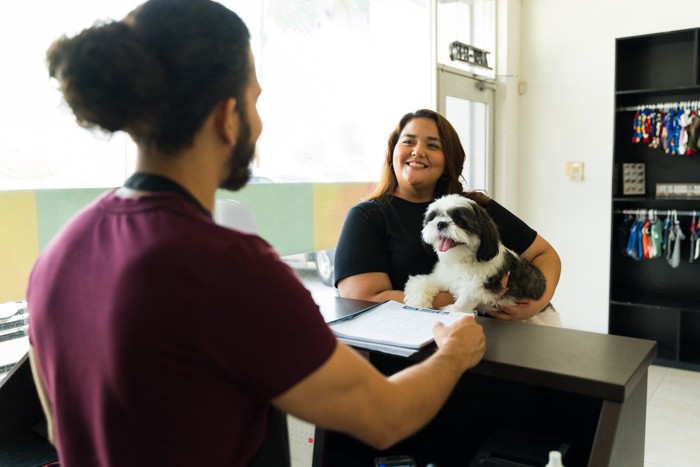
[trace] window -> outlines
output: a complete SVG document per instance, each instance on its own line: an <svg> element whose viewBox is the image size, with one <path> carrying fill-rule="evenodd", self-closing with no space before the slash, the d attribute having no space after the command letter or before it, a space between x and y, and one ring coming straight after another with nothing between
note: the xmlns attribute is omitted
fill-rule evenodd
<svg viewBox="0 0 700 467"><path fill-rule="evenodd" d="M432 105L431 82L434 68L431 59L429 0L222 0L223 4L237 12L250 28L259 79L264 90L258 105L265 127L259 142L255 173L263 179L279 182L365 181L377 179L388 135L404 113ZM122 18L142 1L116 0L109 3L80 0L68 0L42 5L42 15L36 15L36 6L30 2L15 2L12 13L0 19L0 51L15 72L5 72L0 95L0 189L109 187L119 185L133 169L136 149L128 136L119 133L108 139L79 128L48 75L44 62L46 49L59 35L76 33L100 19Z"/></svg>
<svg viewBox="0 0 700 467"><path fill-rule="evenodd" d="M428 10L429 1L384 0L308 1L270 0L260 2L256 18L245 18L256 41L254 45L263 91L259 107L265 127L259 143L259 172L282 181L344 181L375 180L378 175L388 135L403 113L431 105L430 84L432 65L430 61L430 28Z"/></svg>
<svg viewBox="0 0 700 467"><path fill-rule="evenodd" d="M437 45L438 49L437 58L438 63L447 65L483 76L491 78L495 76L494 67L495 61L494 54L495 50L496 0L438 0L438 10ZM456 61L452 61L449 56L449 46L454 40L488 52L487 57L488 66L491 70Z"/></svg>
<svg viewBox="0 0 700 467"><path fill-rule="evenodd" d="M3 74L3 84L0 88L0 150L0 189L12 190L41 188L98 187L112 186L123 181L128 169L126 162L130 156L133 161L133 148L128 137L122 134L116 135L108 142L78 127L68 107L63 103L59 92L48 78L48 72L44 64L45 52L53 40L65 33L76 33L93 23L96 19L110 17L121 18L135 6L137 2L93 2L86 0L68 0L61 2L48 2L39 6L31 2L15 2L8 13L0 18L0 51L6 63Z"/></svg>

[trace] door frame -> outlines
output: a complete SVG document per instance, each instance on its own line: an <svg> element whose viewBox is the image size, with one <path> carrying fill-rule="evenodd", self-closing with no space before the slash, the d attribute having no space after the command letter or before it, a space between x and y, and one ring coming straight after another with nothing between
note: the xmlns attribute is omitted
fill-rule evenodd
<svg viewBox="0 0 700 467"><path fill-rule="evenodd" d="M449 95L454 97L480 103L486 105L486 137L485 174L485 187L467 187L471 189L484 189L488 193L495 193L494 177L494 133L495 111L494 105L495 95L495 86L492 80L486 79L459 69L439 64L436 71L437 95L437 111L441 114L446 116L446 100ZM469 147L466 142L467 135L459 134L460 139L467 152ZM468 163L465 170L469 170Z"/></svg>

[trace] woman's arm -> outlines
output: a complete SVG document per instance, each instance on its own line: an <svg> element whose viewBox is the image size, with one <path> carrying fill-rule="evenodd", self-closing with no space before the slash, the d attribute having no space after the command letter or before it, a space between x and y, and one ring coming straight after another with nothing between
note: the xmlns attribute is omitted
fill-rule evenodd
<svg viewBox="0 0 700 467"><path fill-rule="evenodd" d="M498 311L490 312L490 315L496 318L508 320L523 320L528 319L537 314L549 304L553 296L559 281L561 270L561 262L559 256L554 248L541 236L538 234L532 244L524 251L520 257L524 260L529 262L539 269L544 275L546 280L546 287L543 296L538 300L523 299L518 301L516 305L505 307Z"/></svg>
<svg viewBox="0 0 700 467"><path fill-rule="evenodd" d="M338 282L338 290L341 297L357 299L378 302L389 300L393 300L403 303L405 298L403 291L392 289L392 285L388 274L380 272L370 272L347 277ZM453 296L447 292L440 292L433 300L433 308L439 309L454 302Z"/></svg>

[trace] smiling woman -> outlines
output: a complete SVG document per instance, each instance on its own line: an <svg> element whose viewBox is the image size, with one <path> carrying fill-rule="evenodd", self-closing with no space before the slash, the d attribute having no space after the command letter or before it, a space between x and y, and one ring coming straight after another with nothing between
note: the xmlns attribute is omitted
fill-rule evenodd
<svg viewBox="0 0 700 467"><path fill-rule="evenodd" d="M435 185L445 170L445 159L439 134L437 123L429 118L414 118L405 125L399 136L398 144L394 147L392 164L392 168L399 182L394 194L409 201L418 202L428 201L433 199Z"/></svg>
<svg viewBox="0 0 700 467"><path fill-rule="evenodd" d="M557 252L536 232L499 204L478 191L466 191L462 177L466 155L455 128L444 116L431 110L423 109L403 116L389 138L380 180L368 199L351 208L345 221L338 244L336 258L336 281L341 297L374 301L394 300L404 302L404 290L409 276L430 274L438 260L435 252L425 248L421 234L426 211L432 201L449 194L464 194L485 209L496 224L505 245L539 269L546 277L546 290L540 299L534 300L520 296L514 305L490 314L497 318L524 320L531 318L547 307L558 282L561 266ZM442 308L454 302L453 295L445 290L433 295L432 308Z"/></svg>
<svg viewBox="0 0 700 467"><path fill-rule="evenodd" d="M272 175L277 180L314 182L371 180L378 169L376 151L382 144L395 114L411 107L432 105L431 78L434 65L431 61L429 1L365 0L222 0L222 4L237 12L249 27L259 80L264 91L258 106L266 126L257 148L256 171ZM47 76L44 65L45 52L52 40L67 30L75 33L91 22L122 17L140 2L136 0L114 0L108 3L68 0L42 5L42 18L51 18L47 23L37 22L36 5L20 2L0 22L0 52L19 72L6 74L0 94L0 189L77 188L118 186L133 170L136 146L124 134L117 134L109 140L99 133L80 130ZM402 50L409 53L412 72L396 79L397 52L394 39L402 36ZM401 21L397 21L396 9L400 2ZM407 27L413 34L404 34Z"/></svg>

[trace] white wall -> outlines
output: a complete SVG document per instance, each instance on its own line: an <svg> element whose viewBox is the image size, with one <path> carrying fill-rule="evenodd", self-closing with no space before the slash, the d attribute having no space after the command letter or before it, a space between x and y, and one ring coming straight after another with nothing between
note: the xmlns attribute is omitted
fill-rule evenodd
<svg viewBox="0 0 700 467"><path fill-rule="evenodd" d="M700 27L700 2L693 0L502 0L518 5L513 11L520 10L520 70L507 70L518 74L518 80L526 84L528 90L519 98L518 111L517 130L509 129L508 147L498 150L503 161L518 159L517 198L508 205L553 244L563 260L562 277L553 303L560 310L565 327L607 333L608 313L611 188L613 133L615 38L682 29ZM585 162L585 181L570 182L564 171L567 160Z"/></svg>

